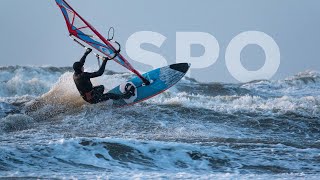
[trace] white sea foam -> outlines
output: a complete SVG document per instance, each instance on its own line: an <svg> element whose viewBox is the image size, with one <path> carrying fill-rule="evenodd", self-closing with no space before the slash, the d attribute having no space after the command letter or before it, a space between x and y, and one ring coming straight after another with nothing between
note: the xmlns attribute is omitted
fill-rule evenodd
<svg viewBox="0 0 320 180"><path fill-rule="evenodd" d="M270 95L277 96L293 96L297 97L308 96L320 96L320 75L318 72L314 71L307 71L299 73L297 75L284 79L286 80L266 81L262 81L247 83L240 87L245 88L251 91L254 91L257 95L266 96Z"/></svg>
<svg viewBox="0 0 320 180"><path fill-rule="evenodd" d="M50 88L57 80L61 74L60 72L54 72L38 67L10 67L12 68L7 68L0 70L0 97L7 97L27 95L33 95L37 96L47 92Z"/></svg>
<svg viewBox="0 0 320 180"><path fill-rule="evenodd" d="M236 113L250 113L268 115L279 115L288 113L292 113L303 116L308 117L320 117L320 96L311 96L299 97L285 96L277 98L268 98L268 99L257 96L252 96L248 95L242 96L214 96L216 97L209 96L189 94L183 92L179 93L168 93L165 95L161 95L152 99L147 102L151 103L160 104L177 105L181 105L185 107L196 108L202 108L215 111L217 112L233 114Z"/></svg>

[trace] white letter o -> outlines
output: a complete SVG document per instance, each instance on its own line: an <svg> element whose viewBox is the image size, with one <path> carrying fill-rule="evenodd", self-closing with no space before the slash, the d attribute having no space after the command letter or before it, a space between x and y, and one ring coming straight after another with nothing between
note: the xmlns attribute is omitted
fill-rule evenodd
<svg viewBox="0 0 320 180"><path fill-rule="evenodd" d="M226 65L229 71L234 78L241 82L246 82L254 80L266 79L270 79L277 71L280 65L280 52L279 47L272 37L262 32L256 31L247 31L240 34L233 38L227 48L225 57ZM251 44L259 45L264 51L266 58L263 66L259 70L253 71L249 71L242 66L241 59L241 52L243 48Z"/></svg>

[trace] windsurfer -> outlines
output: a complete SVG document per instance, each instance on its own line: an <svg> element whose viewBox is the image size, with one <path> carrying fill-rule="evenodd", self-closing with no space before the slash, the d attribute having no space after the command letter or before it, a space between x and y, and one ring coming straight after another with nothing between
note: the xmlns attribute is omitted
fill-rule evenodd
<svg viewBox="0 0 320 180"><path fill-rule="evenodd" d="M89 79L97 77L102 76L105 70L106 64L109 59L109 58L106 57L102 58L103 62L99 70L95 72L90 73L88 72L84 72L84 66L83 68L87 55L93 50L89 48L88 48L81 59L73 64L74 73L73 78L77 88L83 99L88 102L92 104L93 104L109 100L110 99L116 100L123 99L128 99L132 96L134 95L135 87L131 86L126 87L126 93L122 95L115 94L111 93L105 93L104 95L104 87L103 85L97 86L94 87Z"/></svg>

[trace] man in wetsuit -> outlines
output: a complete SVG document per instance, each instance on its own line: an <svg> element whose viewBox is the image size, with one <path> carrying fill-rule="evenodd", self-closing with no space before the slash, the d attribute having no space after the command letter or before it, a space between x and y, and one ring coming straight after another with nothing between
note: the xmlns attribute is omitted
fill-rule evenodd
<svg viewBox="0 0 320 180"><path fill-rule="evenodd" d="M97 86L93 86L90 80L92 78L98 77L103 75L105 68L106 64L109 59L105 57L103 58L103 62L99 70L95 72L91 73L85 72L83 67L87 56L93 50L89 48L88 48L81 59L73 64L73 68L75 72L73 76L73 78L77 88L81 95L84 100L92 104L93 104L105 101L111 99L115 100L124 99L129 99L133 94L134 96L134 88L132 88L126 89L126 93L122 95L120 95L109 93L104 94L104 87L103 85Z"/></svg>

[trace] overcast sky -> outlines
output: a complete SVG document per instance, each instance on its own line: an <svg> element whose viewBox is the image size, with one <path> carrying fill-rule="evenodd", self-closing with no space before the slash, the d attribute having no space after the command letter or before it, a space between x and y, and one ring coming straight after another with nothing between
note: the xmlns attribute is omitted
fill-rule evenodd
<svg viewBox="0 0 320 180"><path fill-rule="evenodd" d="M320 38L320 1L316 0L258 0L203 0L199 1L191 0L163 0L159 1L151 0L68 0L69 4L102 33L106 35L109 27L113 26L116 30L116 38L124 47L129 36L138 31L156 31L168 37L161 48L151 47L145 47L151 51L159 53L167 59L169 63L174 63L176 56L175 46L176 32L182 31L201 32L208 32L218 40L220 47L219 57L216 63L207 68L190 71L192 76L199 80L213 82L237 82L228 71L225 62L225 50L232 39L241 32L248 31L260 31L264 32L273 38L279 46L281 55L281 64L273 79L281 79L305 70L320 70L319 46ZM1 57L0 66L17 65L34 65L71 66L75 60L81 57L83 49L69 39L67 30L61 12L56 5L54 0L2 0L0 8L1 37L0 46ZM242 63L248 70L256 70L264 64L264 51L258 46L250 45L241 53ZM143 65L128 58L131 63L140 70L146 71L151 67ZM96 60L91 55L88 66L96 67ZM113 63L107 68L124 71L117 64ZM193 53L197 55L202 50L196 48ZM124 56L128 57L124 51Z"/></svg>

